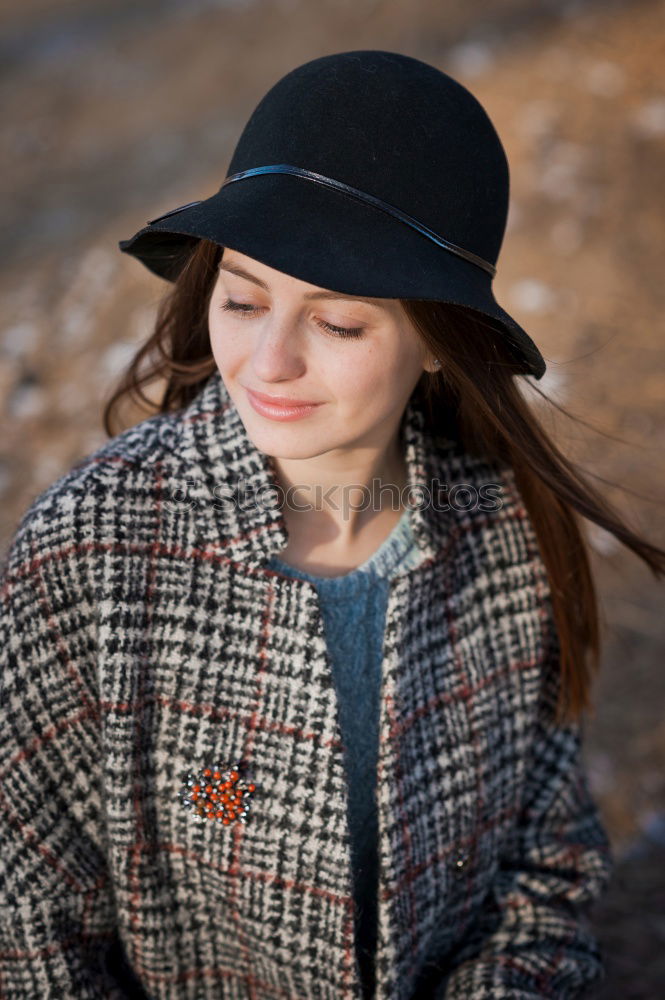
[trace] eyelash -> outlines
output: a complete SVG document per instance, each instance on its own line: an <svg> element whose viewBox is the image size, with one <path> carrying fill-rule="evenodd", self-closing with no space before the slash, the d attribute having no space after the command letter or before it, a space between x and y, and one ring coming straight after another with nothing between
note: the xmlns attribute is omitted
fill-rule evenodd
<svg viewBox="0 0 665 1000"><path fill-rule="evenodd" d="M347 338L351 339L360 337L363 331L363 327L349 328L344 328L333 325L321 320L316 320L317 324L331 333L341 338ZM240 316L247 316L256 311L255 307L235 302L227 298L222 305L221 308L227 311L234 312Z"/></svg>

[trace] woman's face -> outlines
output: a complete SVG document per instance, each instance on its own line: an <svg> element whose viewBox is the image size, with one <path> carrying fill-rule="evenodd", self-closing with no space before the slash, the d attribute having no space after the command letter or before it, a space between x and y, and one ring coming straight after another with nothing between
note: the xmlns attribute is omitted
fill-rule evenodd
<svg viewBox="0 0 665 1000"><path fill-rule="evenodd" d="M266 454L293 459L309 458L334 449L362 445L386 446L397 425L409 397L430 357L398 300L342 297L279 271L234 250L225 247L209 306L209 329L212 352L223 380L253 443ZM319 404L293 419L279 419L280 411L254 408L250 390L268 396L284 397L291 402L312 402Z"/></svg>

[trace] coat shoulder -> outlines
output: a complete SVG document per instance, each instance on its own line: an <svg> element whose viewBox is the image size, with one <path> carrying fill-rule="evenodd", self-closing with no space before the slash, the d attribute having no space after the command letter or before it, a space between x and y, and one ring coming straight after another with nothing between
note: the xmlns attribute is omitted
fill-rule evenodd
<svg viewBox="0 0 665 1000"><path fill-rule="evenodd" d="M0 563L0 574L10 575L25 564L26 554L38 549L41 555L70 544L76 545L94 537L102 521L108 518L118 506L141 495L146 483L153 480L156 463L177 466L175 442L178 432L178 413L154 415L121 432L84 457L33 497L15 525Z"/></svg>

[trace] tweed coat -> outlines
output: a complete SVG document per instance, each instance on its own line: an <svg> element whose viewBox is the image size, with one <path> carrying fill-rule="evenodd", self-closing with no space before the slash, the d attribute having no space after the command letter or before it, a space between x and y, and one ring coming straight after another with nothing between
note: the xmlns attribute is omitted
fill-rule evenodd
<svg viewBox="0 0 665 1000"><path fill-rule="evenodd" d="M109 997L358 1000L361 994L353 943L353 895L343 745L316 586L267 569L264 563L288 543L271 459L254 447L217 371L187 408L149 418L105 443L37 496L17 524L2 572L1 990L7 998ZM574 997L605 976L604 958L588 924L588 910L609 881L614 859L581 761L581 724L553 724L558 662L546 572L511 470L465 452L454 439L433 438L413 396L400 424L412 494L408 511L421 559L390 583L383 647L377 794L380 863L376 999L380 1000ZM222 795L234 781L235 799L218 811L209 795ZM423 491L439 478L438 505Z"/></svg>

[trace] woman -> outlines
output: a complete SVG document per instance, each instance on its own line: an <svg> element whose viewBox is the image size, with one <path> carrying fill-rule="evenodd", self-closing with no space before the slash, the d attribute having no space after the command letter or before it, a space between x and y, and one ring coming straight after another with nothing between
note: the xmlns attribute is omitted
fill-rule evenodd
<svg viewBox="0 0 665 1000"><path fill-rule="evenodd" d="M463 86L433 67L398 53L364 50L316 58L278 80L249 118L220 191L155 219L120 247L173 284L153 332L105 408L107 432L118 400L159 376L166 386L158 413L119 434L39 495L18 526L3 573L3 666L2 981L9 996L117 997L482 998L575 997L604 975L603 961L587 913L611 879L611 849L581 763L582 711L589 707L589 658L599 660L595 594L578 514L604 525L662 575L665 553L630 531L549 440L518 388L519 375L543 376L545 361L525 331L497 304L490 288L508 214L508 170L501 143L483 108Z"/></svg>

